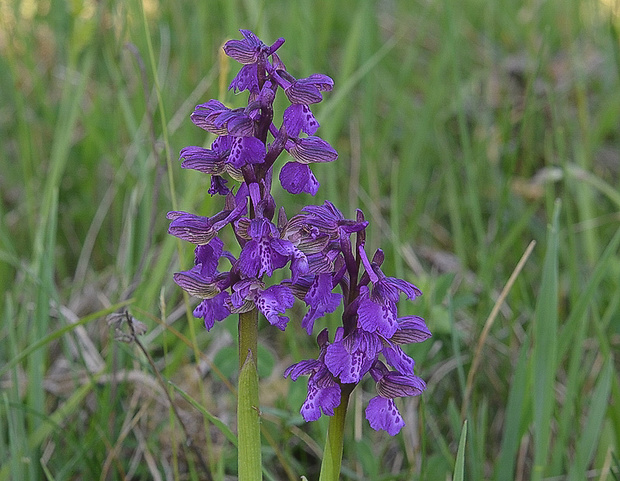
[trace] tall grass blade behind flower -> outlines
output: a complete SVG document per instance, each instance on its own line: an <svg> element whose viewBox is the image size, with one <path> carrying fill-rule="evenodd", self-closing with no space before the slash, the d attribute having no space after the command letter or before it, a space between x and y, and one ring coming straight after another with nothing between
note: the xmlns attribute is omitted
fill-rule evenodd
<svg viewBox="0 0 620 481"><path fill-rule="evenodd" d="M531 381L528 376L528 369L530 365L528 361L529 347L529 338L525 337L521 346L510 385L505 413L505 421L500 451L495 467L495 480L500 481L513 481L515 477L515 468L518 450L525 426L529 425L532 417L529 403L531 394L530 383Z"/></svg>
<svg viewBox="0 0 620 481"><path fill-rule="evenodd" d="M465 459L465 454L467 434L467 425L468 423L466 419L463 424L458 447L456 459L454 468L453 481L464 481L465 479L464 471Z"/></svg>
<svg viewBox="0 0 620 481"><path fill-rule="evenodd" d="M533 379L534 385L533 394L534 464L532 474L532 480L537 481L542 479L549 460L553 415L553 411L555 404L555 381L557 365L558 313L558 262L559 218L561 203L558 199L554 206L551 223L548 228L546 251L543 266L541 285L533 322Z"/></svg>
<svg viewBox="0 0 620 481"><path fill-rule="evenodd" d="M579 481L587 477L586 473L596 450L600 443L601 439L600 435L609 405L609 396L611 389L611 378L613 371L612 360L608 358L604 362L603 368L592 393L592 401L588 407L588 412L583 429L578 439L575 454L575 459L569 471L569 481Z"/></svg>

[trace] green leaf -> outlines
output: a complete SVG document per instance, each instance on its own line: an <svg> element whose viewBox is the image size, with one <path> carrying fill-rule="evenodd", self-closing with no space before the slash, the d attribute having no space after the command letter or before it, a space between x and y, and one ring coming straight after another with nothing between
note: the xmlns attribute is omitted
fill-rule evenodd
<svg viewBox="0 0 620 481"><path fill-rule="evenodd" d="M547 465L550 444L551 424L555 399L554 383L557 365L558 313L558 227L561 202L557 200L555 204L552 220L552 224L548 227L547 246L543 267L541 286L535 312L533 329L534 333L533 348L534 390L533 394L534 432L534 465L532 471L532 480L541 480Z"/></svg>
<svg viewBox="0 0 620 481"><path fill-rule="evenodd" d="M465 420L462 427L455 465L454 470L453 481L464 481L464 472L465 452L467 432L467 420Z"/></svg>

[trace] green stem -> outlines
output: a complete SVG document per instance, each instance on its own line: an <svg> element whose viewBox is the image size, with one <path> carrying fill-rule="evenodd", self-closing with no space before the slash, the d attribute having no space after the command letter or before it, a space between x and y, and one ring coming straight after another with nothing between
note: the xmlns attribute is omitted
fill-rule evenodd
<svg viewBox="0 0 620 481"><path fill-rule="evenodd" d="M341 385L341 402L339 406L334 409L334 415L330 417L326 442L321 468L319 481L339 481L343 448L345 421L349 397L353 389L354 385L345 385Z"/></svg>
<svg viewBox="0 0 620 481"><path fill-rule="evenodd" d="M258 310L253 310L239 315L239 360L240 370L238 388L237 420L238 426L238 481L262 481L261 443L260 432L258 382L257 360Z"/></svg>

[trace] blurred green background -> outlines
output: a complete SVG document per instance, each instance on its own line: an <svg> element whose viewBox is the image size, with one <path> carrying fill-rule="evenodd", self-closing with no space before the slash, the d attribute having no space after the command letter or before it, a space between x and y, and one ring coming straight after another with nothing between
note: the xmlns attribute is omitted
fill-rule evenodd
<svg viewBox="0 0 620 481"><path fill-rule="evenodd" d="M406 351L417 360L416 371L429 385L423 396L399 403L407 425L396 438L370 430L362 411L375 390L371 382L356 388L349 413L342 480L450 480L463 421L467 418L466 479L620 479L620 396L618 350L620 343L620 143L620 56L618 3L611 0L483 0L205 1L0 1L0 314L0 479L235 479L236 459L228 428L235 432L234 394L225 380L234 380L236 324L233 316L207 333L199 321L186 317L187 306L171 274L192 264L192 247L167 236L166 211L180 209L209 216L221 209L220 200L207 195L208 176L179 168L178 151L186 145L204 145L213 140L188 119L195 105L215 97L231 106L242 106L247 97L226 91L239 66L221 55L221 46L242 28L252 29L266 44L285 37L279 55L296 78L322 72L333 77L336 86L314 110L322 126L317 133L339 150L339 160L312 168L322 187L316 197L293 197L275 187L275 197L292 216L301 206L330 199L349 217L360 207L370 222L368 246L386 251L385 273L413 281L425 294L416 303L402 304L400 315L424 315L434 337ZM304 314L297 304L284 335L261 323L261 401L266 479L317 479L327 420L305 424L298 412L305 395L305 381L282 380L282 371L292 362L316 356L316 346L295 321ZM104 320L122 304L149 329L140 339L153 365L135 343L122 343ZM186 427L183 431L164 394L167 388ZM514 271L532 240L537 242L522 268ZM198 448L204 463L186 446L189 437ZM337 314L315 326L338 325Z"/></svg>

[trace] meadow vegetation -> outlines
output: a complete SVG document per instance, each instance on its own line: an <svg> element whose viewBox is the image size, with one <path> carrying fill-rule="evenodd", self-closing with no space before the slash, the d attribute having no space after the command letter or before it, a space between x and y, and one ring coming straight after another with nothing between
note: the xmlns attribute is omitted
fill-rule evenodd
<svg viewBox="0 0 620 481"><path fill-rule="evenodd" d="M75 479L236 479L235 429L236 323L232 316L208 332L190 315L193 302L172 281L172 273L192 266L193 248L167 234L166 211L179 209L211 216L221 200L207 194L207 176L179 168L178 151L188 145L208 145L212 139L188 120L195 105L214 98L237 107L247 100L226 90L239 65L221 56L221 45L247 27L268 43L285 37L289 70L302 77L321 71L334 79L335 86L315 112L321 124L319 133L339 151L337 162L313 167L321 186L316 198L277 193L291 216L304 205L330 199L350 218L359 206L367 214L369 252L380 246L386 251L385 273L414 282L425 294L400 315L423 315L434 337L407 349L429 389L421 396L399 404L407 425L396 438L369 428L361 410L373 387L353 391L346 433L342 480L443 480L452 477L463 424L467 419L464 474L468 479L620 480L620 257L620 13L611 0L488 1L476 0L211 1L207 2L0 0L0 373L0 480ZM298 412L306 394L304 382L283 379L283 370L295 361L316 357L316 346L295 321L303 316L303 305L296 305L284 335L261 320L261 407L265 480L317 479L327 420L306 424ZM144 335L115 330L105 319L126 309L147 328ZM339 324L336 312L320 326Z"/></svg>

